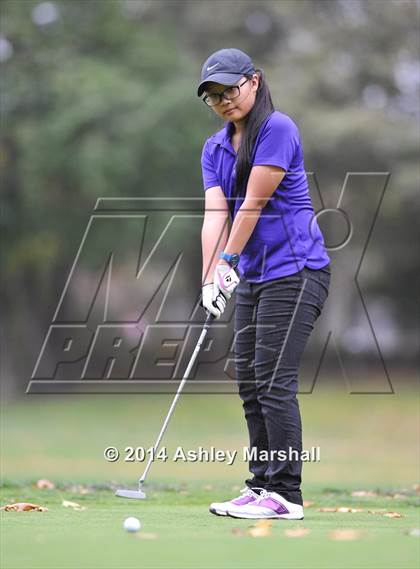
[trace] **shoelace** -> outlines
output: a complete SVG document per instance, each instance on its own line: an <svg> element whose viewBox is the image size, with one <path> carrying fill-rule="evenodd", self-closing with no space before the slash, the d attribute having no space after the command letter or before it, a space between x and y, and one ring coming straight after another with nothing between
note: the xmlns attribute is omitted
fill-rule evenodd
<svg viewBox="0 0 420 569"><path fill-rule="evenodd" d="M244 487L240 492L242 497L243 496L247 496L254 497L255 493L248 487Z"/></svg>
<svg viewBox="0 0 420 569"><path fill-rule="evenodd" d="M255 504L259 503L263 500L268 497L270 497L270 492L269 492L264 489L262 489L260 494L258 498L256 500Z"/></svg>
<svg viewBox="0 0 420 569"><path fill-rule="evenodd" d="M248 496L254 498L255 498L256 495L257 497L256 499L258 499L258 495L257 493L247 486L241 490L241 494L244 496ZM261 488L261 490L265 492L265 490ZM259 487L255 487L255 488L260 489Z"/></svg>

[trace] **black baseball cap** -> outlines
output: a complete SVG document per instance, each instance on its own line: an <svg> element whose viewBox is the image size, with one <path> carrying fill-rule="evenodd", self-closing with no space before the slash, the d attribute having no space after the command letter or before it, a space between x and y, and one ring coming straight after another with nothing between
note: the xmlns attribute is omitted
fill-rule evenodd
<svg viewBox="0 0 420 569"><path fill-rule="evenodd" d="M207 58L202 68L201 75L201 81L198 87L197 94L199 96L204 92L204 84L211 81L227 85L234 85L244 74L251 74L255 72L254 64L249 56L241 50L234 48L226 48L215 52Z"/></svg>

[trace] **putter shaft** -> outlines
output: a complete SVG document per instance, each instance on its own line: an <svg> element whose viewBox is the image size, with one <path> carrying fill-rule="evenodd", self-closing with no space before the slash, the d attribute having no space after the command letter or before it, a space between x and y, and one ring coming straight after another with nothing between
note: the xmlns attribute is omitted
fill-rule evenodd
<svg viewBox="0 0 420 569"><path fill-rule="evenodd" d="M153 450L142 475L139 481L139 489L140 489L145 480L155 456L156 451L157 451L175 407L197 357L208 331L211 322L213 318L213 314L209 313L208 314L198 341L182 379L179 385L175 396L173 400L159 434L153 447Z"/></svg>
<svg viewBox="0 0 420 569"><path fill-rule="evenodd" d="M116 496L135 499L145 499L146 495L142 489L142 486L150 469L155 454L159 447L161 441L180 395L187 380L206 336L211 322L214 318L212 314L208 312L202 331L184 374L182 380L179 385L175 396L170 407L160 432L156 440L151 454L139 482L137 491L131 490L118 489L116 492Z"/></svg>

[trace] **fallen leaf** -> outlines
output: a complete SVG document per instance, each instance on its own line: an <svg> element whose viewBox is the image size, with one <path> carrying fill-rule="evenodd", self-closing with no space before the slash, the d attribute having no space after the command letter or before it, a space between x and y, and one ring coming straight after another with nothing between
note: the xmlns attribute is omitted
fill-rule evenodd
<svg viewBox="0 0 420 569"><path fill-rule="evenodd" d="M81 511L86 509L86 507L79 504L75 502L72 502L67 500L63 500L62 502L62 506L71 508L78 511Z"/></svg>
<svg viewBox="0 0 420 569"><path fill-rule="evenodd" d="M344 541L348 541L360 539L363 534L360 530L348 529L337 529L329 532L328 536L332 540Z"/></svg>
<svg viewBox="0 0 420 569"><path fill-rule="evenodd" d="M352 513L357 513L362 512L365 510L363 509L358 508L342 507L338 507L334 508L319 508L318 511L323 512L327 512Z"/></svg>
<svg viewBox="0 0 420 569"><path fill-rule="evenodd" d="M248 529L246 533L253 537L266 537L271 535L271 529L272 521L267 519L268 520L263 520L258 521L255 525Z"/></svg>
<svg viewBox="0 0 420 569"><path fill-rule="evenodd" d="M415 492L420 493L420 484L413 484L412 487Z"/></svg>
<svg viewBox="0 0 420 569"><path fill-rule="evenodd" d="M308 508L313 506L315 502L313 501L303 501L303 507L308 507Z"/></svg>
<svg viewBox="0 0 420 569"><path fill-rule="evenodd" d="M36 483L36 487L39 489L46 489L50 490L55 488L55 487L54 483L47 479L39 479Z"/></svg>
<svg viewBox="0 0 420 569"><path fill-rule="evenodd" d="M235 535L239 536L243 536L245 535L245 531L241 528L235 527L236 528L232 528L231 532Z"/></svg>
<svg viewBox="0 0 420 569"><path fill-rule="evenodd" d="M36 504L28 503L23 502L25 503L20 503L8 504L0 508L0 510L9 511L14 511L18 512L27 511L31 511L31 510L43 512L48 511L48 508Z"/></svg>
<svg viewBox="0 0 420 569"><path fill-rule="evenodd" d="M139 539L143 539L150 540L155 539L158 537L157 534L153 533L148 533L140 532L136 534L136 537Z"/></svg>
<svg viewBox="0 0 420 569"><path fill-rule="evenodd" d="M381 510L368 510L368 513L380 515L391 518L400 518L404 517L403 515L396 512L388 512L383 509L379 509Z"/></svg>
<svg viewBox="0 0 420 569"><path fill-rule="evenodd" d="M303 537L307 535L310 531L309 529L305 528L295 528L291 529L288 529L284 532L287 537L293 537L291 538L299 537Z"/></svg>
<svg viewBox="0 0 420 569"><path fill-rule="evenodd" d="M354 491L350 494L354 497L376 497L377 495L377 493L373 491L369 490L357 490L359 491Z"/></svg>

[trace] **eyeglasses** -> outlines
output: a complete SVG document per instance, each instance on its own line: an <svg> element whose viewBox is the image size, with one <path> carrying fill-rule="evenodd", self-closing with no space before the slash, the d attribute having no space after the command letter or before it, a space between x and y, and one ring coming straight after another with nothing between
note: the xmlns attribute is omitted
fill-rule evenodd
<svg viewBox="0 0 420 569"><path fill-rule="evenodd" d="M212 93L205 96L203 98L204 103L210 107L212 107L218 104L222 101L222 98L226 98L228 100L232 100L236 98L240 95L240 89L249 79L247 78L242 84L228 87L220 93Z"/></svg>

